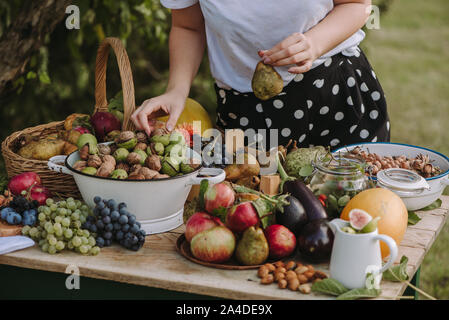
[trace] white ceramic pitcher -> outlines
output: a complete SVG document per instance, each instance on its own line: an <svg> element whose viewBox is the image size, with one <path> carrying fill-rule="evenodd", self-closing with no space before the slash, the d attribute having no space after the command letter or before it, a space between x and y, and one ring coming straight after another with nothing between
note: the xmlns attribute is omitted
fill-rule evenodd
<svg viewBox="0 0 449 320"><path fill-rule="evenodd" d="M340 219L335 219L330 222L331 228L335 235L331 257L330 266L330 277L338 281L348 289L364 288L366 281L366 274L374 269L379 271L380 275L391 267L397 257L398 249L396 243L391 237L384 235L379 235L377 229L370 233L350 234L342 231L341 228L348 225L347 221ZM389 246L390 253L388 262L382 267L382 261L379 240L384 242Z"/></svg>

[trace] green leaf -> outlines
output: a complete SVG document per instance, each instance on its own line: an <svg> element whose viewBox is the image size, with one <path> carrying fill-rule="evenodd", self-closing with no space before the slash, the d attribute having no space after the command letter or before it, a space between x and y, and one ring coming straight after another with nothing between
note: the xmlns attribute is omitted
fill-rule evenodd
<svg viewBox="0 0 449 320"><path fill-rule="evenodd" d="M420 209L420 211L428 211L436 209L441 207L442 203L442 200L441 199L437 199L437 200L428 206L424 208Z"/></svg>
<svg viewBox="0 0 449 320"><path fill-rule="evenodd" d="M35 79L37 75L36 74L34 71L29 71L26 76L26 79Z"/></svg>
<svg viewBox="0 0 449 320"><path fill-rule="evenodd" d="M364 298L374 298L379 296L381 292L381 290L376 289L358 288L360 289L353 289L346 292L340 295L335 299L340 300L354 300Z"/></svg>
<svg viewBox="0 0 449 320"><path fill-rule="evenodd" d="M39 79L41 83L46 84L50 84L51 82L50 78L47 72L40 72L39 75Z"/></svg>
<svg viewBox="0 0 449 320"><path fill-rule="evenodd" d="M274 209L273 205L269 202L261 198L258 199L254 201L252 201L253 205L257 212L261 220L262 226L263 229L267 228L270 225L274 223L274 217L273 213Z"/></svg>
<svg viewBox="0 0 449 320"><path fill-rule="evenodd" d="M421 219L414 211L408 211L408 225L414 225L418 223Z"/></svg>
<svg viewBox="0 0 449 320"><path fill-rule="evenodd" d="M199 199L199 205L201 209L204 209L205 205L204 200L204 195L207 190L209 185L209 181L207 179L203 179L200 184Z"/></svg>
<svg viewBox="0 0 449 320"><path fill-rule="evenodd" d="M331 278L328 278L314 283L311 288L313 292L321 293L329 295L339 296L349 291L348 290L348 289L344 287L341 283L336 280Z"/></svg>
<svg viewBox="0 0 449 320"><path fill-rule="evenodd" d="M386 271L384 272L383 277L384 280L395 282L405 281L409 279L409 274L408 276L406 268L407 270L408 257L404 256L402 256L400 260L400 264L392 267Z"/></svg>
<svg viewBox="0 0 449 320"><path fill-rule="evenodd" d="M302 177L307 177L311 175L313 173L314 169L312 165L311 164L307 164L300 169L298 174Z"/></svg>

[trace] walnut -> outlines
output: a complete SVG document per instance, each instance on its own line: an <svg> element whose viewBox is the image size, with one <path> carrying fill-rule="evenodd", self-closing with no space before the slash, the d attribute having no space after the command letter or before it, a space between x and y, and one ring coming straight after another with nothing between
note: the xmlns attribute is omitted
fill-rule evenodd
<svg viewBox="0 0 449 320"><path fill-rule="evenodd" d="M88 159L89 155L89 145L85 144L87 145L85 145L81 148L79 152L80 156L81 159L86 161Z"/></svg>
<svg viewBox="0 0 449 320"><path fill-rule="evenodd" d="M155 179L159 179L170 178L170 176L166 174L159 174L161 173L157 174L154 178Z"/></svg>
<svg viewBox="0 0 449 320"><path fill-rule="evenodd" d="M104 155L102 158L103 162L101 166L98 169L96 174L97 176L106 177L110 176L110 174L114 171L116 166L116 162L113 156L109 155Z"/></svg>
<svg viewBox="0 0 449 320"><path fill-rule="evenodd" d="M146 150L148 146L146 143L140 142L135 146L134 150L139 150L146 151Z"/></svg>
<svg viewBox="0 0 449 320"><path fill-rule="evenodd" d="M128 141L134 138L135 138L135 136L134 132L130 131L124 131L120 133L120 134L116 139L116 143L119 143Z"/></svg>
<svg viewBox="0 0 449 320"><path fill-rule="evenodd" d="M97 169L102 165L102 161L100 157L101 156L95 155L90 155L87 162L87 166L96 168Z"/></svg>
<svg viewBox="0 0 449 320"><path fill-rule="evenodd" d="M129 180L145 180L145 176L142 175L137 173L131 173L128 177Z"/></svg>
<svg viewBox="0 0 449 320"><path fill-rule="evenodd" d="M150 169L157 171L160 171L161 169L161 164L160 157L156 155L150 155L152 156L148 156L145 162L146 166Z"/></svg>
<svg viewBox="0 0 449 320"><path fill-rule="evenodd" d="M142 175L146 178L144 179L153 179L156 175L160 174L157 171L153 170L152 170L146 167L141 167L137 172L137 173Z"/></svg>
<svg viewBox="0 0 449 320"><path fill-rule="evenodd" d="M87 167L87 162L82 160L77 161L74 165L73 168L74 169L80 171Z"/></svg>
<svg viewBox="0 0 449 320"><path fill-rule="evenodd" d="M130 165L140 164L142 159L140 155L138 153L132 152L127 156L126 162Z"/></svg>
<svg viewBox="0 0 449 320"><path fill-rule="evenodd" d="M148 138L145 132L137 132L136 135L137 141L140 143L145 143L145 145L148 141Z"/></svg>
<svg viewBox="0 0 449 320"><path fill-rule="evenodd" d="M109 144L110 151L110 155L114 154L114 153L118 148L116 144L115 143L110 145Z"/></svg>
<svg viewBox="0 0 449 320"><path fill-rule="evenodd" d="M99 151L99 154L104 155L108 155L112 154L111 151L111 150L110 146L101 144L97 144L99 145L97 146Z"/></svg>
<svg viewBox="0 0 449 320"><path fill-rule="evenodd" d="M152 133L152 135L156 136L159 135L164 135L170 133L165 127L163 128L159 128L155 129Z"/></svg>
<svg viewBox="0 0 449 320"><path fill-rule="evenodd" d="M116 165L116 170L118 169L122 169L126 171L128 174L130 171L130 166L128 164L124 163L120 163Z"/></svg>
<svg viewBox="0 0 449 320"><path fill-rule="evenodd" d="M131 166L129 171L130 173L134 173L138 171L141 167L142 169L142 165L140 164L136 164L132 166Z"/></svg>

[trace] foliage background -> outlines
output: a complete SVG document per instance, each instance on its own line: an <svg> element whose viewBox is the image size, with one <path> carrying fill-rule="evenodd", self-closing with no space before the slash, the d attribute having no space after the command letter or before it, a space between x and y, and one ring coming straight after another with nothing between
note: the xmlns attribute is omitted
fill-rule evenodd
<svg viewBox="0 0 449 320"><path fill-rule="evenodd" d="M64 21L59 24L53 33L47 35L45 45L32 58L24 75L16 80L0 97L0 140L17 130L47 122L64 119L68 115L75 112L91 113L94 106L94 72L96 50L100 41L106 36L120 37L125 43L133 69L137 105L147 98L160 94L165 88L168 75L168 35L170 24L170 12L159 4L159 0L74 0L73 4L78 5L81 13L81 30L66 30ZM422 1L418 0L373 0L381 8L381 30L367 30L367 37L362 44L386 92L392 126L392 141L421 145L449 154L449 133L446 126L449 120L449 31L449 0ZM437 297L449 299L449 267L440 261L448 261L449 229L447 224L436 243L424 261L422 279L424 288ZM206 56L191 89L190 96L199 101L214 117L215 95ZM24 4L27 0L0 0L0 38ZM108 98L121 89L115 59L110 59L108 67ZM3 171L0 157L0 176Z"/></svg>

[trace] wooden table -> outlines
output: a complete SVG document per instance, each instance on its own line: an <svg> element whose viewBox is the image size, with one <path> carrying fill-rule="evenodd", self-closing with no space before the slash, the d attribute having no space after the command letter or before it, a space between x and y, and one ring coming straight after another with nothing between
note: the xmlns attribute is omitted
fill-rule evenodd
<svg viewBox="0 0 449 320"><path fill-rule="evenodd" d="M0 256L0 264L55 272L64 273L69 265L77 266L82 276L150 287L203 295L234 299L327 299L331 297L313 294L306 295L286 289L282 290L278 289L276 284L268 285L261 285L256 275L257 270L236 271L215 269L202 266L189 261L177 253L175 249L175 243L177 239L184 231L184 226L177 229L163 234L149 236L143 248L137 252L125 250L118 246L103 248L98 256L84 256L67 250L62 254L50 255L39 250L38 246ZM425 256L441 230L448 216L449 208L449 196L442 196L443 204L441 208L430 211L417 213L423 219L417 224L409 227L399 248L398 263L401 256L405 255L409 258L408 271L409 275L413 276L420 266ZM406 288L406 284L382 281L382 296L395 297L402 295ZM328 265L316 265L316 268L327 272ZM3 277L0 273L0 284Z"/></svg>

